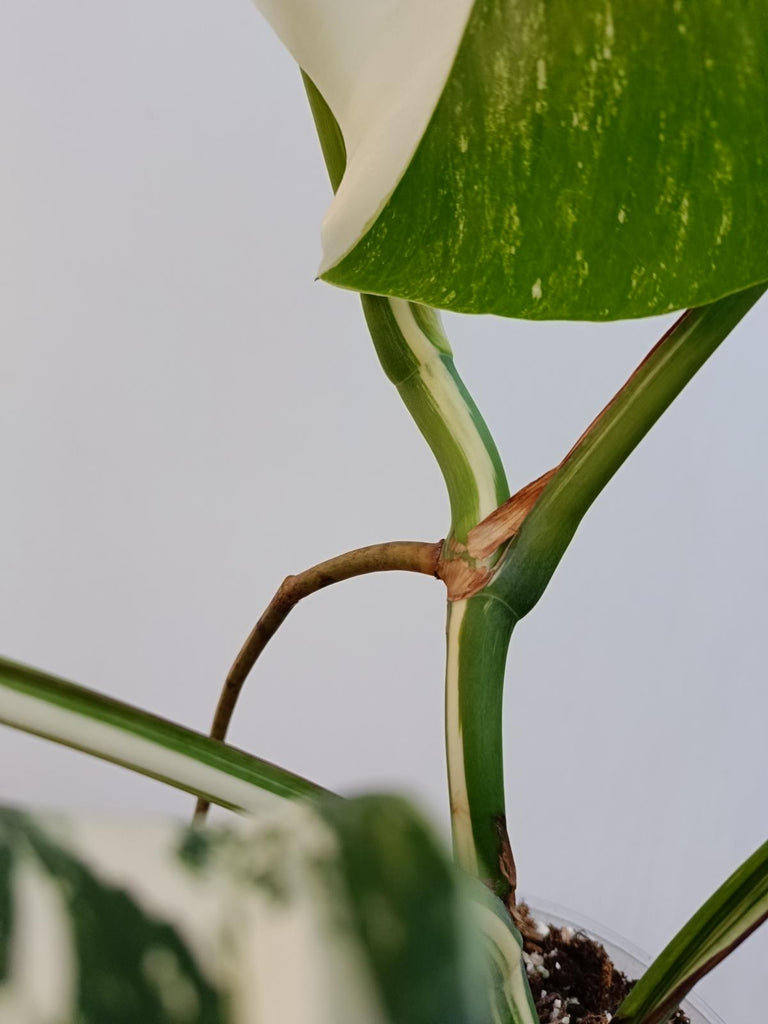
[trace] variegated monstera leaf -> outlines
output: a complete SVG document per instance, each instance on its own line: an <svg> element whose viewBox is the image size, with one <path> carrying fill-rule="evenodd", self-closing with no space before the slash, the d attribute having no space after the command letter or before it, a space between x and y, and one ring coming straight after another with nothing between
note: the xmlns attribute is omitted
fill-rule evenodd
<svg viewBox="0 0 768 1024"><path fill-rule="evenodd" d="M347 154L347 169L324 223L322 278L344 287L414 300L444 309L532 318L607 319L642 316L706 303L768 278L768 5L759 0L431 0L255 0L321 93L341 127Z"/></svg>
<svg viewBox="0 0 768 1024"><path fill-rule="evenodd" d="M376 796L347 801L331 798L314 803L287 803L236 830L190 830L166 823L148 826L49 818L0 808L0 1021L15 1024L369 1024L487 1024L490 997L495 1020L529 1024L536 1022L521 972L519 942L499 902L478 883L480 895L474 899L426 827L408 805L394 797Z"/></svg>

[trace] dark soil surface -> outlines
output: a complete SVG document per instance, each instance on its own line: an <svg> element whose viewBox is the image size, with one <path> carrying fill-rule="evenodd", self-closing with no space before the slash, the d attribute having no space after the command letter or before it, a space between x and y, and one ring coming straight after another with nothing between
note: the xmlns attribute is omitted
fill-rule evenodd
<svg viewBox="0 0 768 1024"><path fill-rule="evenodd" d="M526 906L522 904L517 907L524 940L524 957L534 1001L542 1024L607 1024L634 983L614 967L605 949L582 932L550 926L546 931L532 918ZM670 1024L690 1024L689 1018L679 1009L670 1020Z"/></svg>

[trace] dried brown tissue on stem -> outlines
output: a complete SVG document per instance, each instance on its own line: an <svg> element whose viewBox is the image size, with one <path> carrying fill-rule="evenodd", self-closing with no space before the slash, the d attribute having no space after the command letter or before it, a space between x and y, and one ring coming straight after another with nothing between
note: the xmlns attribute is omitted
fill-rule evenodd
<svg viewBox="0 0 768 1024"><path fill-rule="evenodd" d="M499 815L492 820L499 839L500 847L499 866L501 873L509 884L510 890L504 901L507 908L518 930L527 941L534 945L539 945L541 941L540 933L526 906L517 903L517 869L509 837L505 815Z"/></svg>
<svg viewBox="0 0 768 1024"><path fill-rule="evenodd" d="M447 587L449 601L463 600L478 594L492 580L496 566L488 565L486 560L518 533L525 519L536 503L549 482L563 463L554 468L524 487L469 531L466 546L452 538L447 541L441 557L437 575L444 581Z"/></svg>
<svg viewBox="0 0 768 1024"><path fill-rule="evenodd" d="M393 541L352 550L318 564L299 574L286 577L243 645L228 673L220 695L210 732L211 738L223 741L225 737L244 683L262 652L294 607L304 598L332 584L362 575L386 571L409 571L440 578L439 571L443 542ZM201 798L196 803L195 819L202 821L209 807L209 802Z"/></svg>

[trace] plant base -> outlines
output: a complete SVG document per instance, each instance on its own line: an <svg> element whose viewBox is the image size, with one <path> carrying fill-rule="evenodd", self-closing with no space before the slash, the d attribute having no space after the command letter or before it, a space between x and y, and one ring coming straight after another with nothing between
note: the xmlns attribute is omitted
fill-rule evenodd
<svg viewBox="0 0 768 1024"><path fill-rule="evenodd" d="M524 926L524 957L532 993L540 1020L549 1024L608 1024L634 983L614 965L604 946L583 932L567 926L543 925L535 919L526 904L517 907ZM679 1009L670 1020L670 1024L691 1024L690 1018Z"/></svg>

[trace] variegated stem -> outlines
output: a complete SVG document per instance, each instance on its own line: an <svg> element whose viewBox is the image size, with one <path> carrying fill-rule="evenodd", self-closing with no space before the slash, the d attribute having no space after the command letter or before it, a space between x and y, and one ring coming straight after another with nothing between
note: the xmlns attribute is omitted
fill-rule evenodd
<svg viewBox="0 0 768 1024"><path fill-rule="evenodd" d="M497 895L506 898L514 887L514 875L505 824L501 712L506 653L515 619L504 604L480 596L448 603L446 686L446 744L452 827L456 859L465 869L490 883ZM485 424L457 374L437 317L433 312L396 300L365 296L362 301L370 331L383 366L436 457L446 483L451 504L452 532L445 549L448 558L453 540L461 550L470 529L506 499L508 489L499 456Z"/></svg>
<svg viewBox="0 0 768 1024"><path fill-rule="evenodd" d="M500 896L507 897L512 889L511 853L506 835L501 734L501 708L506 652L515 620L505 604L479 596L449 604L446 685L446 738L453 835L457 859L464 868L487 881ZM469 558L463 549L470 529L508 499L509 491L502 462L487 426L457 372L438 314L424 306L365 294L361 302L380 362L435 456L445 479L451 508L451 530L444 557ZM304 79L333 189L341 181L346 159L343 139L334 118L312 81Z"/></svg>
<svg viewBox="0 0 768 1024"><path fill-rule="evenodd" d="M449 603L446 684L446 742L454 849L457 863L483 881L508 904L513 905L516 882L515 867L507 832L504 793L502 727L502 699L507 650L516 619L505 603L481 593L471 598Z"/></svg>
<svg viewBox="0 0 768 1024"><path fill-rule="evenodd" d="M43 737L149 776L233 810L257 811L276 798L312 797L327 794L326 790L292 773L161 718L33 669L0 659L0 723Z"/></svg>
<svg viewBox="0 0 768 1024"><path fill-rule="evenodd" d="M376 351L385 372L394 385L437 460L447 487L452 517L450 538L464 546L469 530L508 498L509 491L501 459L486 424L456 370L451 350L438 314L431 309L401 300L364 295L362 299L363 309Z"/></svg>
<svg viewBox="0 0 768 1024"><path fill-rule="evenodd" d="M527 980L527 975L522 956L523 941L506 908L476 881L472 891L475 915L481 927L488 956L490 1005L489 1010L489 1024L539 1024L539 1020Z"/></svg>

